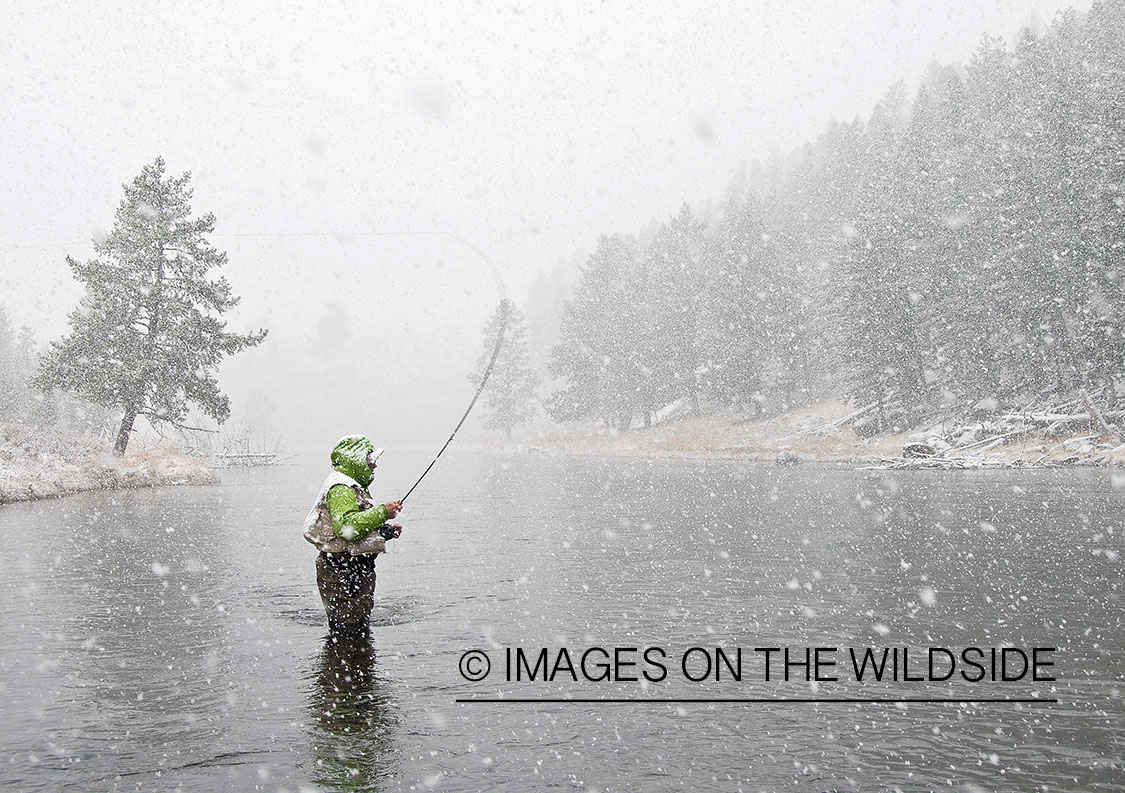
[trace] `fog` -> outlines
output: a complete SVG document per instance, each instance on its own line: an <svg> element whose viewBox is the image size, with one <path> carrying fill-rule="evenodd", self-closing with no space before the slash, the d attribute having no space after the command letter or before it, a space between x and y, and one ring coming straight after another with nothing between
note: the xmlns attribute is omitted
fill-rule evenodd
<svg viewBox="0 0 1125 793"><path fill-rule="evenodd" d="M289 446L321 444L349 431L366 432L388 444L441 442L473 390L467 378L485 344L481 330L500 297L489 263L496 263L507 295L522 304L534 277L589 255L600 233L628 232L720 197L740 164L801 145L832 120L866 119L889 85L901 79L914 86L930 63L966 61L985 34L1013 37L1022 26L1046 24L1065 6L1085 10L1089 3L1037 2L710 4L703 8L580 4L543 8L507 3L419 9L412 4L248 5L137 3L121 8L7 3L8 44L0 54L5 148L0 152L0 301L14 324L31 326L40 345L61 336L81 293L63 258L92 256L91 241L109 230L123 185L160 154L171 173L192 172L193 210L217 215L213 244L230 255L225 272L243 303L227 316L232 330L270 329L266 342L224 363L219 376L238 421L255 390L276 406L275 425Z"/></svg>

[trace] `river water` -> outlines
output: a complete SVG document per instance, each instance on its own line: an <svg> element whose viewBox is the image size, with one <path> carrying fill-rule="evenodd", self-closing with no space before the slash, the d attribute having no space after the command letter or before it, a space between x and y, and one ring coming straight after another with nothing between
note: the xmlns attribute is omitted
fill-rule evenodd
<svg viewBox="0 0 1125 793"><path fill-rule="evenodd" d="M300 536L300 524L326 470L319 461L224 474L222 485L81 494L58 500L0 507L3 596L0 606L0 790L677 790L1125 790L1121 552L1125 494L1110 471L883 473L714 461L628 461L585 458L452 454L436 467L400 518L407 530L379 562L379 590L370 643L328 641L314 581L314 551ZM1048 681L857 682L846 674L847 647L1054 647ZM761 647L835 647L839 681L806 681L803 667L766 682ZM553 681L505 681L506 652L570 654L579 680L560 665ZM373 496L387 501L405 489L426 459L392 451L382 457ZM586 680L578 662L588 648L624 648L618 681ZM690 702L705 699L1030 699L1034 702ZM467 682L458 671L462 654L478 649L489 655L493 671L481 682ZM745 653L741 681L726 666L697 683L714 648ZM645 699L663 702L456 702L496 698ZM668 675L656 682L627 679L658 671L639 652L660 648ZM677 659L699 647L685 671Z"/></svg>

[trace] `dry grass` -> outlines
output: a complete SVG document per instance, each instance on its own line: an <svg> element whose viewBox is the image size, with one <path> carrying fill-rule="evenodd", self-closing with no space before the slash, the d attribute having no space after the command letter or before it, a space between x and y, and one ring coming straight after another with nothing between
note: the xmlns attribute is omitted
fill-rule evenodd
<svg viewBox="0 0 1125 793"><path fill-rule="evenodd" d="M750 420L732 412L723 412L701 417L681 418L652 427L620 432L598 423L575 423L548 426L522 432L505 444L501 439L481 445L488 449L547 451L604 456L648 456L730 458L774 461L781 450L789 450L806 460L841 462L859 462L881 454L898 454L906 434L860 441L848 427L830 438L803 434L803 430L829 422L851 411L844 403L827 401L763 420Z"/></svg>
<svg viewBox="0 0 1125 793"><path fill-rule="evenodd" d="M188 456L172 445L163 443L146 449L135 443L123 458L108 453L96 439L82 436L68 437L49 431L33 431L19 425L0 424L0 504L60 496L88 490L188 484L209 484L215 481L214 476L202 460Z"/></svg>
<svg viewBox="0 0 1125 793"><path fill-rule="evenodd" d="M790 451L802 460L849 465L870 464L883 457L900 457L904 445L921 427L865 439L858 438L851 427L843 427L830 434L811 434L807 430L825 425L850 414L854 408L838 400L825 400L787 413L755 421L731 412L675 420L653 427L620 432L592 422L552 425L522 432L507 443L500 439L477 445L484 450L561 452L580 455L712 458L775 461L781 451ZM1125 446L1113 449L1099 448L1079 453L1063 447L1063 438L1027 437L989 449L987 453L1007 461L1020 460L1058 461L1078 457L1081 463L1125 464Z"/></svg>

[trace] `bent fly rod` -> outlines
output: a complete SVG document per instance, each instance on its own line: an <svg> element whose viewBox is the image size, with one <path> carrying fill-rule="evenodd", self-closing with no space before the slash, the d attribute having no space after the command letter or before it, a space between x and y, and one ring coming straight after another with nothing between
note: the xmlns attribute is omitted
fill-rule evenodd
<svg viewBox="0 0 1125 793"><path fill-rule="evenodd" d="M475 393L461 418L444 444L418 479L399 501L404 502L430 471L444 452L468 417L483 391L495 364L502 346L504 335L509 314L509 308L507 300L501 300L500 307L499 328L495 344L490 359Z"/></svg>
<svg viewBox="0 0 1125 793"><path fill-rule="evenodd" d="M422 474L414 484L399 501L404 502L430 471L452 441L472 410L485 387L501 350L509 314L509 304L506 299L502 299L500 305L499 329L491 356L480 383L470 403L449 437Z"/></svg>

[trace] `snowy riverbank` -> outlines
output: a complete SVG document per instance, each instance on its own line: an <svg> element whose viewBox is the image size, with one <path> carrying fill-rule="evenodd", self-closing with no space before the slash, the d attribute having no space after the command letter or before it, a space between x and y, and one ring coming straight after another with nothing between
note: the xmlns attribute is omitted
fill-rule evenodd
<svg viewBox="0 0 1125 793"><path fill-rule="evenodd" d="M83 437L65 437L57 433L33 433L20 426L0 424L0 504L56 497L89 490L144 487L163 485L208 484L215 482L214 475L202 460L187 455L173 446L162 444L147 449L134 444L124 457L115 457L94 439Z"/></svg>
<svg viewBox="0 0 1125 793"><path fill-rule="evenodd" d="M675 419L656 426L620 432L592 422L544 426L514 434L512 439L478 443L479 450L577 454L581 455L735 459L785 463L810 462L854 467L965 468L991 468L1069 465L1125 465L1125 444L1107 442L1088 432L1076 432L1066 436L1050 436L1045 433L1025 433L1017 437L992 439L993 427L987 422L920 426L898 433L859 438L850 426L830 426L854 410L838 401L826 401L766 419L754 420L730 413ZM930 444L935 452L934 456L904 456L907 444ZM969 440L949 443L944 438Z"/></svg>

